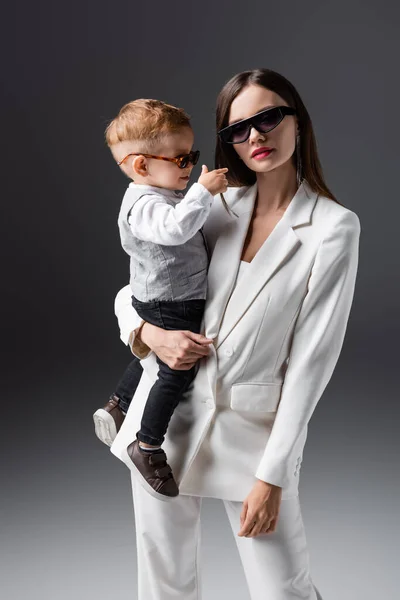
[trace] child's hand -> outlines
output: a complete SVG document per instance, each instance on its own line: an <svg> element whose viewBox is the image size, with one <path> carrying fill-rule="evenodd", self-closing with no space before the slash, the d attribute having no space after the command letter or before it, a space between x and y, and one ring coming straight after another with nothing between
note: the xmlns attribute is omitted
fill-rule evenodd
<svg viewBox="0 0 400 600"><path fill-rule="evenodd" d="M223 168L214 170L209 173L207 166L203 164L202 168L202 172L198 181L201 184L213 195L220 193L226 192L228 183L225 175L228 170L227 168Z"/></svg>

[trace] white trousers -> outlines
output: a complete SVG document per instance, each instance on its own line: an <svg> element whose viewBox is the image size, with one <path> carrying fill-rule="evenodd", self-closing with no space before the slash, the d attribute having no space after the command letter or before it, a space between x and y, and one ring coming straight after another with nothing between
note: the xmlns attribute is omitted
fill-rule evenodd
<svg viewBox="0 0 400 600"><path fill-rule="evenodd" d="M201 600L200 551L200 517L201 497L180 495L172 502L163 502L154 498L137 483L136 479L132 477L132 482L137 540L138 566L138 600ZM309 559L298 495L282 500L276 532L254 538L237 537L240 525L241 502L223 501L239 552L249 590L251 600L322 600L311 579L309 568Z"/></svg>

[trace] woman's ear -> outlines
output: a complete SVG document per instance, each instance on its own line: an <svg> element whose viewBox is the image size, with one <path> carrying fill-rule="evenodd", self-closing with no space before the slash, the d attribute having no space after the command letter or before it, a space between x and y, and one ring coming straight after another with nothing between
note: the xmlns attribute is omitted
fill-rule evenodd
<svg viewBox="0 0 400 600"><path fill-rule="evenodd" d="M140 155L133 158L131 165L134 174L139 175L145 178L148 174L148 169L147 160L144 156Z"/></svg>

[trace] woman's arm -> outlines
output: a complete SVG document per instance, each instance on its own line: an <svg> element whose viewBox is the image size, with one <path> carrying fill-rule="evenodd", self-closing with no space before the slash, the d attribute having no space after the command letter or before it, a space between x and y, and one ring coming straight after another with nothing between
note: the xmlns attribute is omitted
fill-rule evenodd
<svg viewBox="0 0 400 600"><path fill-rule="evenodd" d="M152 350L156 353L158 357L172 368L178 370L189 370L198 359L208 354L208 346L212 341L199 334L188 331L167 331L143 321L132 306L131 299L132 292L129 284L119 291L115 299L114 308L120 329L120 336L122 341L131 348L132 353L140 359L146 358Z"/></svg>
<svg viewBox="0 0 400 600"><path fill-rule="evenodd" d="M360 225L357 215L351 211L347 211L330 229L320 245L309 281L308 289L296 322L288 367L285 376L280 402L275 421L262 458L256 473L257 479L282 487L287 486L293 474L297 457L296 444L305 429L318 401L330 380L339 356L343 342L353 298L358 262L358 253Z"/></svg>
<svg viewBox="0 0 400 600"><path fill-rule="evenodd" d="M120 330L120 338L125 344L130 346L132 353L140 359L147 357L151 351L149 347L142 341L139 334L142 327L145 323L133 308L131 300L132 293L129 284L119 291L115 299L114 306L114 311L117 318Z"/></svg>
<svg viewBox="0 0 400 600"><path fill-rule="evenodd" d="M185 330L167 331L145 322L138 337L145 343L146 347L150 347L162 361L175 370L189 370L201 358L207 356L209 352L208 347L213 341L200 334Z"/></svg>

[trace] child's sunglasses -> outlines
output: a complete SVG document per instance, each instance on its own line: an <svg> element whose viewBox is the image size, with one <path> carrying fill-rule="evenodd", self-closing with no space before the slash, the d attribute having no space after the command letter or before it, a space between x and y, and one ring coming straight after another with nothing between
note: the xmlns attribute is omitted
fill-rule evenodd
<svg viewBox="0 0 400 600"><path fill-rule="evenodd" d="M236 144L246 142L250 135L251 128L254 127L259 133L266 133L272 130L279 125L286 115L294 115L296 110L287 106L280 106L266 109L250 117L232 124L218 131L218 135L223 143Z"/></svg>
<svg viewBox="0 0 400 600"><path fill-rule="evenodd" d="M200 151L192 151L188 154L182 155L172 158L154 155L143 153L131 153L125 156L121 161L117 162L119 167L129 156L143 156L146 158L151 158L164 161L173 162L181 169L183 169L187 167L189 163L196 165L199 159L200 155Z"/></svg>

